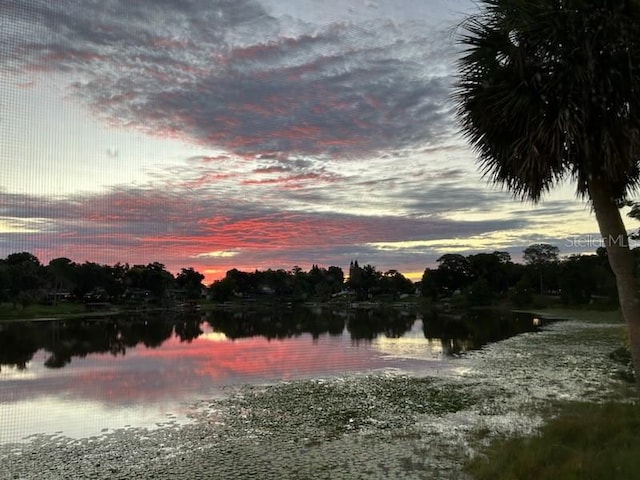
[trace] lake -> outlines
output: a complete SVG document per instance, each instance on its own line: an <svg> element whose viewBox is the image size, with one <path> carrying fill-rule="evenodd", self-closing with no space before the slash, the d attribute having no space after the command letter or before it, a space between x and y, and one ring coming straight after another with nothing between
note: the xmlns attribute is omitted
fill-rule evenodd
<svg viewBox="0 0 640 480"><path fill-rule="evenodd" d="M225 390L241 384L262 384L285 380L334 376L389 370L432 375L456 368L456 358L466 351L479 348L488 343L541 327L544 322L528 314L509 314L487 311L459 315L410 313L393 310L362 310L334 311L318 308L282 309L263 311L219 311L191 314L175 312L45 321L0 322L0 444L26 440L36 434L61 435L78 438L99 434L125 427L158 427L166 424L188 422L190 406L199 400L225 395Z"/></svg>

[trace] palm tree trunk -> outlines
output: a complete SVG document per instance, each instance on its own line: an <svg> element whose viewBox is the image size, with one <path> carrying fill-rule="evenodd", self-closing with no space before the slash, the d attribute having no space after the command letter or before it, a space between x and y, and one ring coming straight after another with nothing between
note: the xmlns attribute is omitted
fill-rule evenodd
<svg viewBox="0 0 640 480"><path fill-rule="evenodd" d="M635 273L634 260L630 250L627 233L617 204L605 182L598 179L592 179L588 185L589 193L599 227L607 252L609 262L616 278L620 307L627 326L631 353L638 392L640 394L640 297Z"/></svg>

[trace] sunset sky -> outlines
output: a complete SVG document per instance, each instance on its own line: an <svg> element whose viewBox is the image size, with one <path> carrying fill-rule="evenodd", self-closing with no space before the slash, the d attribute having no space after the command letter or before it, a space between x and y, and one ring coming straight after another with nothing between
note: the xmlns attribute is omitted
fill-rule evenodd
<svg viewBox="0 0 640 480"><path fill-rule="evenodd" d="M338 265L346 269L352 259L384 271L396 268L414 280L443 253L506 250L518 261L525 246L543 241L557 245L563 253L594 251L597 226L587 206L574 198L573 185L563 185L538 206L522 203L484 181L456 123L451 95L460 47L456 45L456 25L478 7L467 0L3 0L0 13L0 258L17 251L31 251L45 263L61 255L76 261L146 263L160 261L176 274L182 267L194 267L212 281L234 267L244 270Z"/></svg>

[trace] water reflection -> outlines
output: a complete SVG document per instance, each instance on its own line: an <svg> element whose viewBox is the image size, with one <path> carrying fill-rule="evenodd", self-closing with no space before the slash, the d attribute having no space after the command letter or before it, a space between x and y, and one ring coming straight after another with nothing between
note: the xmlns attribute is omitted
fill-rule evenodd
<svg viewBox="0 0 640 480"><path fill-rule="evenodd" d="M153 316L119 316L100 319L78 319L41 322L36 321L0 323L0 443L34 433L60 430L68 434L96 434L95 428L111 428L128 424L145 426L181 409L185 403L219 394L225 386L240 384L370 371L387 368L425 372L446 368L448 357L516 333L534 329L532 318L525 316L512 318L494 313L480 313L458 316L428 313L417 316L391 310L366 310L332 311L324 309L282 309L278 310L237 312L221 311L185 315L167 312ZM83 421L80 414L77 424L70 424L69 412L90 412L91 422ZM20 427L7 423L19 417Z"/></svg>
<svg viewBox="0 0 640 480"><path fill-rule="evenodd" d="M270 340L275 339L283 340L299 336L306 333L316 340L323 334L334 336L341 336L345 328L345 318L328 310L315 310L300 308L294 309L274 309L266 311L247 311L237 312L223 311L211 312L205 319L215 330L223 333L230 340L260 336Z"/></svg>
<svg viewBox="0 0 640 480"><path fill-rule="evenodd" d="M456 314L425 312L418 316L392 310L366 310L334 311L323 309L314 310L299 308L262 311L218 311L201 314L182 314L167 312L152 316L128 315L96 319L77 319L42 322L19 322L0 324L0 368L10 366L24 370L39 350L48 352L43 364L48 368L57 369L67 366L74 357L84 358L92 354L109 354L116 357L126 355L128 350L141 346L151 349L160 347L171 338L189 344L204 334L203 327L229 340L259 337L269 340L284 340L309 334L315 343L321 335L341 337L346 331L353 344L369 343L380 336L387 338L401 338L410 331L417 318L422 319L424 338L440 344L443 355L457 355L495 341L538 328L544 323L541 319L525 313L515 314L485 310Z"/></svg>
<svg viewBox="0 0 640 480"><path fill-rule="evenodd" d="M479 348L489 343L508 338L522 333L536 331L548 321L532 314L521 312L509 312L489 310L472 310L462 313L446 313L431 311L423 313L423 330L425 338L440 342L444 354L450 356L457 356L467 351Z"/></svg>
<svg viewBox="0 0 640 480"><path fill-rule="evenodd" d="M176 322L161 315L157 317L136 317L132 316L110 317L106 319L77 319L41 322L20 322L0 324L0 370L3 366L14 366L20 369L25 369L37 351L43 350L49 353L43 364L47 367L55 369L64 367L70 363L73 357L83 358L91 354L110 354L114 356L125 355L128 350L140 344L148 348L158 348L175 332L182 339L189 340L197 337L201 332L199 326L201 319L197 318Z"/></svg>

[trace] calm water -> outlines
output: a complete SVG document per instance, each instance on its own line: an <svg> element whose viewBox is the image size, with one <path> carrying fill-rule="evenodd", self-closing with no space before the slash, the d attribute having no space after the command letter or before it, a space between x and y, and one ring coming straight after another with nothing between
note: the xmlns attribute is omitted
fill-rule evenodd
<svg viewBox="0 0 640 480"><path fill-rule="evenodd" d="M167 422L187 421L188 406L198 400L223 395L226 387L249 383L266 383L280 380L338 375L388 369L422 373L434 373L455 368L455 357L463 352L512 335L537 328L539 322L526 314L506 316L495 313L469 314L462 317L410 314L393 311L366 311L334 312L318 310L297 309L279 311L238 313L216 312L188 316L169 312L146 317L133 316L55 321L0 323L0 443L19 441L30 435L58 433L74 437L93 435L128 426L154 427Z"/></svg>

